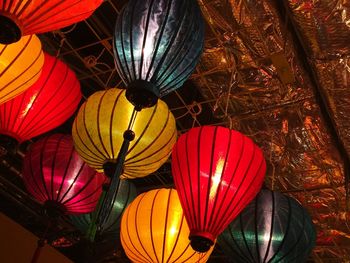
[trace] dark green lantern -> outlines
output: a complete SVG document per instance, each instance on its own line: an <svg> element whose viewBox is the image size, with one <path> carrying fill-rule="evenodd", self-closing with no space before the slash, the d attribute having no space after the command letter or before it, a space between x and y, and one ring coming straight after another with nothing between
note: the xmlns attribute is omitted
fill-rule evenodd
<svg viewBox="0 0 350 263"><path fill-rule="evenodd" d="M157 99L178 88L189 78L195 68L203 49L204 43L204 22L198 5L196 0L130 0L122 10L117 20L114 38L114 49L117 71L127 86L126 97L138 108L150 107L156 103Z"/></svg>
<svg viewBox="0 0 350 263"><path fill-rule="evenodd" d="M315 244L316 234L311 218L307 212L297 201L290 197L277 192L262 189L257 196L229 226L219 237L218 242L224 252L233 262L256 263L273 263L282 262L287 263L298 262L296 263L306 262Z"/></svg>
<svg viewBox="0 0 350 263"><path fill-rule="evenodd" d="M99 227L96 234L99 236L108 236L117 237L120 229L120 223L122 215L128 204L132 202L136 198L137 194L136 187L132 183L127 180L119 180L119 185L118 183L116 195L111 209L105 219ZM72 222L81 232L86 234L90 238L89 228L92 222L96 216L96 211L92 213L73 216L69 216Z"/></svg>

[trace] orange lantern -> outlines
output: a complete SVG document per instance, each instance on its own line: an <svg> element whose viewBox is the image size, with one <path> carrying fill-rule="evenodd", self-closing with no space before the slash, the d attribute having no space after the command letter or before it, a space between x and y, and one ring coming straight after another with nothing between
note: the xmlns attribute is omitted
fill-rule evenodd
<svg viewBox="0 0 350 263"><path fill-rule="evenodd" d="M17 43L9 45L4 45L0 44L0 104L5 102L13 98L21 93L34 84L39 77L44 63L44 55L42 49L40 40L34 35L21 38Z"/></svg>
<svg viewBox="0 0 350 263"><path fill-rule="evenodd" d="M103 1L103 0L38 0L12 0L8 1L1 1L0 8L0 43L9 44L18 41L22 36L26 35L42 33L59 29L81 21L89 17L93 12Z"/></svg>
<svg viewBox="0 0 350 263"><path fill-rule="evenodd" d="M122 245L128 258L133 262L206 262L214 248L205 253L198 253L191 248L188 236L190 232L179 199L176 189L156 189L139 195L127 208L123 215L121 223L121 231L120 236Z"/></svg>

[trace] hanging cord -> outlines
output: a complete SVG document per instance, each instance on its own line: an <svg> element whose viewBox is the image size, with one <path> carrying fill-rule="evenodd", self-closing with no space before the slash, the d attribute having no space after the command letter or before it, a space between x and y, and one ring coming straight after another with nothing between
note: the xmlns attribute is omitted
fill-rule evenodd
<svg viewBox="0 0 350 263"><path fill-rule="evenodd" d="M107 184L104 185L102 194L100 198L97 206L95 210L97 216L94 216L89 228L87 235L89 240L94 241L96 233L106 221L111 210L117 194L116 190L118 186L121 175L123 171L123 167L127 153L129 148L130 142L134 140L135 135L132 129L135 123L136 118L139 110L135 107L130 118L127 130L123 134L124 139L118 154L115 165L112 167L115 169L109 185Z"/></svg>
<svg viewBox="0 0 350 263"><path fill-rule="evenodd" d="M58 58L59 57L63 46L66 40L65 36L64 38L61 39L59 48L58 49L56 54L56 58Z"/></svg>
<svg viewBox="0 0 350 263"><path fill-rule="evenodd" d="M94 213L93 213L91 222L85 235L86 238L91 242L93 242L95 238L97 231L97 227L96 220L97 222L98 212L100 211L103 204L103 202L106 197L107 192L110 185L109 183L105 183L102 187L102 192L95 209Z"/></svg>
<svg viewBox="0 0 350 263"><path fill-rule="evenodd" d="M31 261L31 263L37 263L43 248L47 242L47 237L48 231L50 227L51 223L50 218L47 223L46 228L43 235L41 237L37 242L37 246L33 254Z"/></svg>

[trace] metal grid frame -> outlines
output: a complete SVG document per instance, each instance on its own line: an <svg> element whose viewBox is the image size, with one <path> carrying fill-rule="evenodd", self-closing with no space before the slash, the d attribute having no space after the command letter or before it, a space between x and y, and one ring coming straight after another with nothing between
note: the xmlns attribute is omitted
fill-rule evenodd
<svg viewBox="0 0 350 263"><path fill-rule="evenodd" d="M269 187L286 193L296 198L308 208L318 228L320 243L316 246L312 257L315 262L337 262L349 260L350 250L348 222L350 218L347 212L344 185L344 168L341 154L337 149L328 123L323 114L312 75L305 67L296 38L290 33L289 22L281 18L280 9L276 1L249 1L199 0L204 15L207 22L205 50L200 63L189 81L179 90L163 98L176 118L178 130L182 133L195 126L206 125L221 125L239 130L249 136L263 148L268 164L267 183ZM113 33L115 20L126 0L106 0L93 16L87 20L67 28L41 35L44 50L68 63L76 73L81 83L84 99L96 91L113 87L124 87L114 67L113 48ZM143 179L137 179L136 183L141 191L161 186L169 188L173 185L169 160L157 173ZM224 259L219 247L214 254L212 261ZM57 131L70 132L71 119ZM286 80L281 71L285 70L294 80ZM278 62L290 64L284 70ZM275 62L275 54L280 61Z"/></svg>

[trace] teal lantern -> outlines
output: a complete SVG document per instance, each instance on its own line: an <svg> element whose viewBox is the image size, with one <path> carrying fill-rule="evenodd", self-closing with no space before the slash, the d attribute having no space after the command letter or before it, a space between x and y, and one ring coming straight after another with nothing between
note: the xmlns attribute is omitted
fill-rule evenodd
<svg viewBox="0 0 350 263"><path fill-rule="evenodd" d="M264 189L259 192L255 199L251 202L218 238L218 242L224 252L233 262L256 263L273 263L282 262L286 263L297 262L306 262L315 244L316 234L311 218L307 212L295 199L277 192Z"/></svg>
<svg viewBox="0 0 350 263"><path fill-rule="evenodd" d="M132 183L127 180L118 180L119 184L117 186L116 195L111 209L107 215L102 223L97 230L97 236L102 237L108 236L114 238L118 236L120 228L120 223L122 215L128 204L132 202L136 198L137 194L136 187ZM90 236L88 232L92 222L96 216L96 211L92 213L74 216L70 216L71 221L75 227L85 234L90 238Z"/></svg>
<svg viewBox="0 0 350 263"><path fill-rule="evenodd" d="M203 49L204 43L204 21L202 17L200 9L196 0L130 0L122 10L119 15L116 25L114 39L114 51L117 71L123 80L127 85L127 90L126 95L129 101L139 108L150 107L156 103L157 99L178 88L189 78L195 68Z"/></svg>

